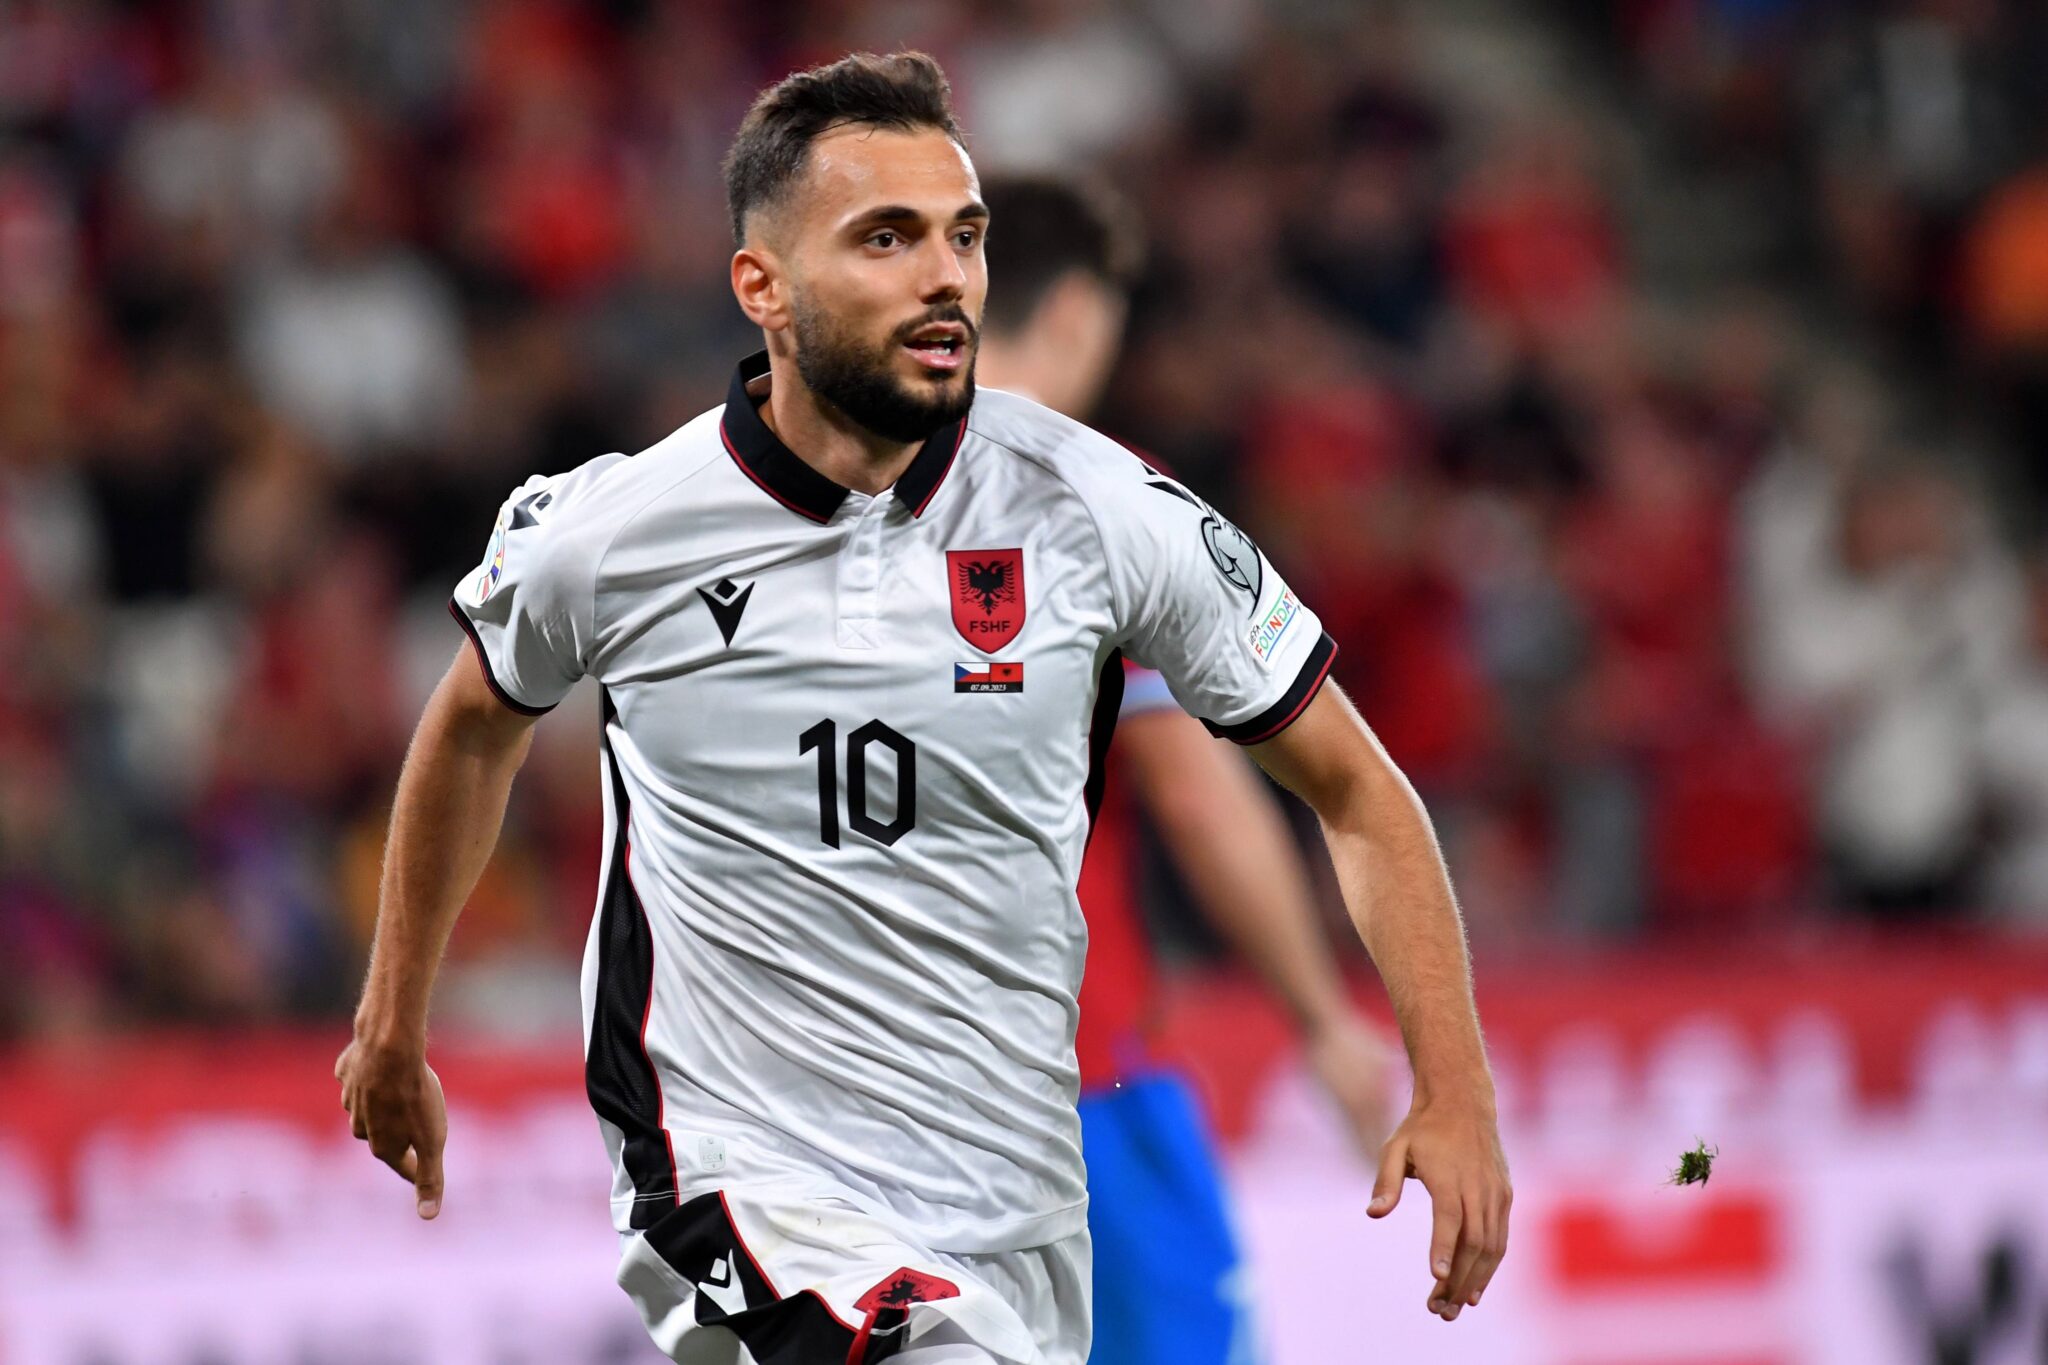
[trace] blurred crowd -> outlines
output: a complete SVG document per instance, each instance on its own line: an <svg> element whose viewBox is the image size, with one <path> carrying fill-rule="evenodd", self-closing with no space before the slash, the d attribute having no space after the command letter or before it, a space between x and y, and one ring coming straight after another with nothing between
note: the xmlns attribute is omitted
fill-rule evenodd
<svg viewBox="0 0 2048 1365"><path fill-rule="evenodd" d="M1158 455L1252 530L1343 642L1339 676L1433 807L1482 953L1575 938L1785 932L1788 924L1856 920L2048 923L2048 324L2048 154L2044 22L1998 0L1633 0L1557 6L1038 0L996 4L611 0L17 1L0 5L0 1037L126 1024L344 1014L365 952L389 796L412 719L460 641L442 603L482 550L499 500L525 476L646 444L721 398L731 363L755 345L730 298L718 158L753 92L789 70L854 49L921 45L947 65L981 169L1088 169L1130 193L1152 237L1127 353L1096 424ZM573 1021L572 976L598 866L593 706L544 722L500 848L453 945L449 1009L502 1029Z"/></svg>

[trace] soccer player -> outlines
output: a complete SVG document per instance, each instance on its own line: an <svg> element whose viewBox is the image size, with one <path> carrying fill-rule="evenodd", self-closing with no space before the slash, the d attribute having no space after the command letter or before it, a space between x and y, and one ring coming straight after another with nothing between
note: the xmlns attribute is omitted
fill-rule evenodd
<svg viewBox="0 0 2048 1365"><path fill-rule="evenodd" d="M1096 1286L1094 1359L1119 1365L1225 1365L1255 1357L1255 1333L1240 1256L1206 1128L1186 1083L1151 1060L1145 1035L1153 978L1116 786L1128 778L1211 923L1271 982L1297 1023L1310 1064L1335 1098L1362 1150L1375 1153L1384 1138L1385 1048L1348 1002L1315 915L1307 872L1276 807L1243 760L1179 708L1158 672L1127 664L1108 793L1092 831L1078 890L1091 938L1076 1047ZM976 379L1081 419L1093 409L1117 354L1137 252L1135 231L1104 191L1055 177L992 178L982 189L996 229L984 241L991 286L977 359Z"/></svg>
<svg viewBox="0 0 2048 1365"><path fill-rule="evenodd" d="M494 841L533 720L585 675L600 682L609 851L585 962L587 1089L613 1162L621 1280L659 1346L676 1361L827 1365L894 1358L910 1365L1079 1365L1089 1350L1091 1273L1072 1048L1085 935L1074 889L1126 654L1161 671L1185 709L1239 742L1319 813L1351 909L1389 985L1416 1075L1415 1104L1387 1146L1372 1211L1390 1209L1411 1173L1433 1197L1432 1307L1448 1319L1479 1298L1505 1247L1509 1193L1459 921L1426 814L1327 676L1335 646L1254 546L1192 493L1086 428L1017 396L974 390L987 213L935 62L856 55L768 89L745 117L727 161L735 296L768 348L738 364L725 402L633 458L612 454L515 490L451 607L471 640L429 700L399 780L369 978L337 1074L354 1132L411 1184L422 1217L440 1210L446 1106L424 1053L430 987L446 936Z"/></svg>

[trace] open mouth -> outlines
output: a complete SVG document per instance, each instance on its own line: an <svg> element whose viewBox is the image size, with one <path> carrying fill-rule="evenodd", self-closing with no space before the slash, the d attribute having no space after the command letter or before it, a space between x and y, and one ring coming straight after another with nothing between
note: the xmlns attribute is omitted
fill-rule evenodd
<svg viewBox="0 0 2048 1365"><path fill-rule="evenodd" d="M935 372L951 372L959 369L967 353L967 330L959 324L938 324L918 331L904 345L920 364Z"/></svg>

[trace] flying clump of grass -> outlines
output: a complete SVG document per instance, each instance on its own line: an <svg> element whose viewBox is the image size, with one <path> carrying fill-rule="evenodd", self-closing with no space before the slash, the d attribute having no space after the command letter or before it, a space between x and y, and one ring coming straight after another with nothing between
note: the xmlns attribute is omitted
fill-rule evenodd
<svg viewBox="0 0 2048 1365"><path fill-rule="evenodd" d="M1681 1185L1706 1184L1710 1177L1713 1163L1718 1154L1718 1147L1710 1148L1702 1140L1691 1150L1681 1154L1678 1166L1668 1183Z"/></svg>

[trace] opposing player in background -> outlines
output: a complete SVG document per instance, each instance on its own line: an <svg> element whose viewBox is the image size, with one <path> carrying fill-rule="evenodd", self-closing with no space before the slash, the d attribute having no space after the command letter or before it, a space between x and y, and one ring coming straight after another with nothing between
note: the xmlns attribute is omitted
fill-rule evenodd
<svg viewBox="0 0 2048 1365"><path fill-rule="evenodd" d="M399 780L368 980L337 1074L354 1133L413 1185L422 1217L441 1208L446 1108L424 1052L431 985L449 932L495 841L532 721L587 675L600 682L608 851L584 967L587 1089L612 1161L620 1279L661 1349L689 1365L1080 1365L1089 1352L1092 1272L1072 1047L1086 934L1074 890L1128 654L1163 673L1183 707L1240 743L1319 814L1348 904L1389 987L1417 1079L1414 1106L1387 1146L1373 1211L1390 1209L1413 1173L1433 1199L1430 1307L1449 1319L1478 1299L1505 1249L1509 1192L1459 919L1427 815L1328 676L1336 645L1253 545L1192 493L1087 428L1016 395L975 391L974 362L987 287L980 188L935 62L904 54L855 57L789 77L755 101L727 159L734 295L767 344L735 367L725 401L632 459L615 453L517 488L450 607L470 639L429 701Z"/></svg>
<svg viewBox="0 0 2048 1365"><path fill-rule="evenodd" d="M1257 1358L1256 1329L1241 1260L1206 1124L1186 1083L1152 1058L1146 1034L1155 1010L1153 966L1139 907L1129 821L1119 789L1134 795L1148 813L1197 903L1231 946L1269 982L1289 1010L1312 1068L1336 1101L1362 1151L1375 1156L1386 1135L1387 1047L1351 1006L1316 915L1307 873L1276 803L1246 761L1179 708L1158 672L1128 664L1105 799L1091 836L1078 890L1090 937L1076 1049L1081 1075L1080 1111L1095 1256L1095 1360L1106 1365L1238 1365ZM1138 249L1135 228L1103 189L1049 177L998 177L982 187L995 227L984 245L991 282L976 377L1083 421L1091 414L1117 356Z"/></svg>

